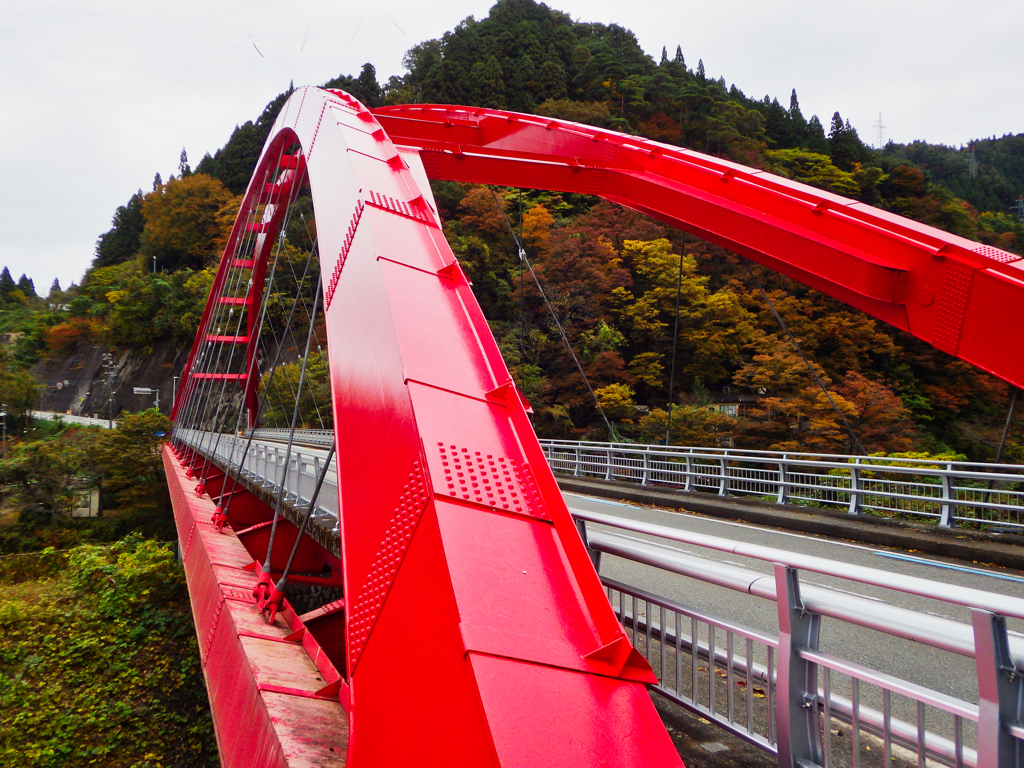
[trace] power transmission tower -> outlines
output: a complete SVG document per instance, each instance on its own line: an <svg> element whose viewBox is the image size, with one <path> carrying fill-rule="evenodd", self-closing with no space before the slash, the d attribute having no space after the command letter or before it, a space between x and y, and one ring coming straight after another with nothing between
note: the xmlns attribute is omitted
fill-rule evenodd
<svg viewBox="0 0 1024 768"><path fill-rule="evenodd" d="M970 147L969 158L969 176L972 180L978 177L978 164L973 143Z"/></svg>
<svg viewBox="0 0 1024 768"><path fill-rule="evenodd" d="M880 112L878 118L874 125L877 131L876 138L876 148L879 150L883 149L884 145L884 131L885 127L882 121L882 116Z"/></svg>

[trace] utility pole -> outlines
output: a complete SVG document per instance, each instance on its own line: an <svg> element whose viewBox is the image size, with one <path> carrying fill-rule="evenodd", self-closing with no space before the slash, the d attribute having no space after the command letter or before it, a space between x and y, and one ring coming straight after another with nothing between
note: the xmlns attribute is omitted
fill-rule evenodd
<svg viewBox="0 0 1024 768"><path fill-rule="evenodd" d="M2 418L3 430L3 454L6 459L7 453L7 426L6 424L7 408L6 404L0 404L0 418ZM3 476L3 483L6 487L7 481L7 473L5 468Z"/></svg>
<svg viewBox="0 0 1024 768"><path fill-rule="evenodd" d="M108 388L108 429L112 429L113 396L114 392L113 386L114 372L115 366L113 356L109 353L103 353L102 358L106 381Z"/></svg>

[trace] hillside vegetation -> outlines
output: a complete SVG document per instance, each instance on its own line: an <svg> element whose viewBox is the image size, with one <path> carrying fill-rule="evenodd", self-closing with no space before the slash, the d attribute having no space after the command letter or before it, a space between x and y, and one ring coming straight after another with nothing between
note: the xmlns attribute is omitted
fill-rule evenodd
<svg viewBox="0 0 1024 768"><path fill-rule="evenodd" d="M196 768L219 765L183 574L172 547L143 539L136 534L110 546L85 545L64 552L49 548L38 554L0 557L0 727L0 765L30 765L38 768L97 765L113 768Z"/></svg>

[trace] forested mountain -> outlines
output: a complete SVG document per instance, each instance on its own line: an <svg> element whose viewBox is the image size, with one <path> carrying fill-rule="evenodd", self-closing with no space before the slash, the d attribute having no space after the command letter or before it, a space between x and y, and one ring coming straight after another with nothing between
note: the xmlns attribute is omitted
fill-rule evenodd
<svg viewBox="0 0 1024 768"><path fill-rule="evenodd" d="M973 368L805 287L633 212L581 195L497 189L498 203L487 188L443 182L433 184L449 241L468 274L517 382L534 405L539 433L607 439L604 425L540 296L524 275L498 204L521 231L531 260L604 409L623 439L664 441L671 389L673 442L851 451L856 447L759 292L760 282L828 386L859 440L868 451L957 451L978 458L991 457L1007 404L1007 386ZM469 17L441 38L418 44L405 57L406 73L379 84L373 64L324 84L349 91L369 106L410 102L458 103L533 112L632 133L759 167L1016 253L1024 253L1024 225L1013 208L1024 189L1024 135L981 139L962 149L917 142L871 149L843 116L804 116L797 96L753 98L686 60L680 48L653 58L620 26L579 22L534 0L500 0L481 21ZM19 321L27 334L17 346L22 358L59 353L89 340L131 346L191 342L218 256L263 143L290 86L257 119L238 126L224 147L191 168L183 152L179 174L136 194L114 214L112 229L100 237L93 266L78 287L50 295L69 312L39 311ZM1024 460L1019 426L1010 454ZM677 285L681 298L675 339Z"/></svg>

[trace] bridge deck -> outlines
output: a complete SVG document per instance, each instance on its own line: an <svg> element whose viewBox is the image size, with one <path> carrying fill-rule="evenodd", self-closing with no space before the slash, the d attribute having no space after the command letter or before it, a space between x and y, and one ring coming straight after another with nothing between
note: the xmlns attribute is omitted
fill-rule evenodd
<svg viewBox="0 0 1024 768"><path fill-rule="evenodd" d="M281 510L285 518L297 525L305 515L321 468L328 452L326 448L304 443L288 453L287 446L273 437L256 437L250 442L246 436L220 435L185 429L179 431L182 442L207 457L223 472L232 468L221 490L226 495L240 486L274 509L283 483ZM340 556L337 479L333 460L308 526L308 535L335 556Z"/></svg>
<svg viewBox="0 0 1024 768"><path fill-rule="evenodd" d="M333 696L317 693L340 678L310 634L302 631L303 620L287 607L269 625L254 607L253 590L257 582L250 554L230 527L219 534L210 521L216 505L208 496L196 496L186 472L166 447L164 461L191 599L203 671L215 718L218 742L224 764L240 763L263 766L318 767L345 766L348 740L348 715L336 691ZM222 738L222 732L243 730L251 735L243 742ZM246 754L224 754L233 746Z"/></svg>

